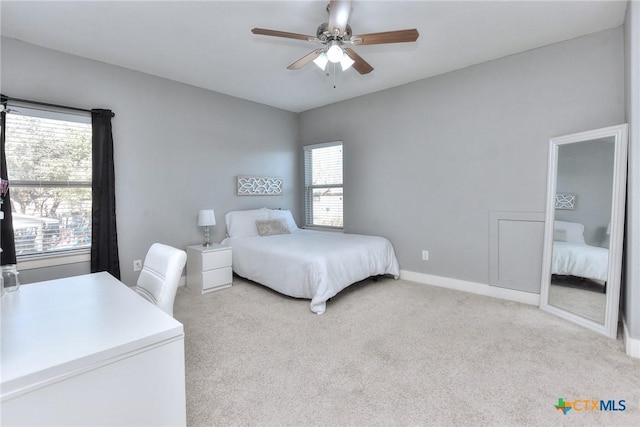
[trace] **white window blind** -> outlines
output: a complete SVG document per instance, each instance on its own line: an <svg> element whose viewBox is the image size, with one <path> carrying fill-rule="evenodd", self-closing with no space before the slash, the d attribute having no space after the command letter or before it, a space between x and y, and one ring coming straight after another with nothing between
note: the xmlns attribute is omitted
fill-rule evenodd
<svg viewBox="0 0 640 427"><path fill-rule="evenodd" d="M306 226L343 228L343 147L342 142L327 143L304 146L305 190L305 218Z"/></svg>
<svg viewBox="0 0 640 427"><path fill-rule="evenodd" d="M90 116L64 112L33 109L22 106L9 106L10 111L6 118L6 150L7 170L10 186L13 223L17 256L31 256L88 249L91 245L91 221L92 133Z"/></svg>

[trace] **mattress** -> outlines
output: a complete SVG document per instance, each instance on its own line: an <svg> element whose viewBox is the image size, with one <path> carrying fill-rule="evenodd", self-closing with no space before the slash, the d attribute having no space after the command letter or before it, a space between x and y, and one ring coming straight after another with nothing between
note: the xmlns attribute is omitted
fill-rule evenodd
<svg viewBox="0 0 640 427"><path fill-rule="evenodd" d="M321 314L326 311L326 301L348 286L372 276L389 274L399 278L399 265L392 245L388 239L382 237L326 231L295 229L289 234L282 234L266 236L232 237L223 240L222 244L231 246L233 250L233 271L240 276L259 283L285 295L298 298L311 299L310 308L314 313Z"/></svg>

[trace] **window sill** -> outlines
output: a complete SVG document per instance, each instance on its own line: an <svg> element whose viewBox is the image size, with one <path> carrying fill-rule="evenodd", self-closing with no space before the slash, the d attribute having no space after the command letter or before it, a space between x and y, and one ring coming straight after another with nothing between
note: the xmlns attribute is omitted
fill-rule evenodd
<svg viewBox="0 0 640 427"><path fill-rule="evenodd" d="M17 262L18 270L26 270L50 267L61 265L71 264L85 262L90 262L91 257L89 248L88 250L80 250L69 253L62 253L45 255L41 255L18 257Z"/></svg>
<svg viewBox="0 0 640 427"><path fill-rule="evenodd" d="M323 231L338 232L343 233L345 229L336 227L316 226L306 226L302 228L305 229L319 231Z"/></svg>

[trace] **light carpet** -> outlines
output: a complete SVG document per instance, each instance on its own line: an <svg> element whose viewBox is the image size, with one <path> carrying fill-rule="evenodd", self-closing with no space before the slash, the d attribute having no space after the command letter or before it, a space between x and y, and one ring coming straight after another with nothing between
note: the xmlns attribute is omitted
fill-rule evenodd
<svg viewBox="0 0 640 427"><path fill-rule="evenodd" d="M175 316L185 327L187 415L188 426L225 425L271 426L355 426L614 425L635 425L640 419L640 360L626 356L622 339L612 340L528 305L400 280L367 280L342 291L327 304L327 312L320 317L309 311L309 301L286 297L254 283L235 278L233 287L202 295L181 286L175 301ZM559 400L625 400L626 411L569 411L566 415L554 408Z"/></svg>
<svg viewBox="0 0 640 427"><path fill-rule="evenodd" d="M595 292L590 290L556 285L552 283L549 289L549 303L554 306L586 318L602 325L605 323L606 303L606 294L599 291Z"/></svg>

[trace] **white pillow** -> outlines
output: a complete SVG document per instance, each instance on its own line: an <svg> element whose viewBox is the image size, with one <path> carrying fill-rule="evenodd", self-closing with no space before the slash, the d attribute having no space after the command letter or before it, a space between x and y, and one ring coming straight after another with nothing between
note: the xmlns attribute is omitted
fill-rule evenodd
<svg viewBox="0 0 640 427"><path fill-rule="evenodd" d="M565 242L567 241L567 235L566 230L562 230L560 229L554 228L554 232L553 239L554 241Z"/></svg>
<svg viewBox="0 0 640 427"><path fill-rule="evenodd" d="M287 226L290 231L297 230L298 227L293 218L290 210L278 209L268 209L268 219L271 220L280 219L284 220Z"/></svg>
<svg viewBox="0 0 640 427"><path fill-rule="evenodd" d="M584 225L579 223L570 222L562 221L555 221L554 226L554 235L556 231L560 232L564 231L566 235L566 241L572 243L578 243L585 244L584 234Z"/></svg>
<svg viewBox="0 0 640 427"><path fill-rule="evenodd" d="M268 220L268 210L265 208L240 211L230 211L225 214L225 220L227 228L227 235L230 237L254 237L259 235L256 225L256 221L261 221Z"/></svg>

